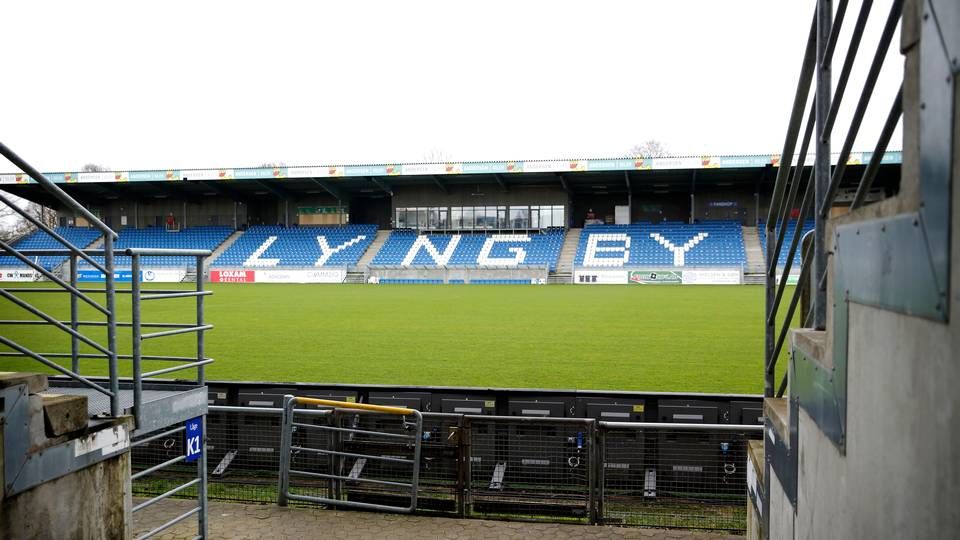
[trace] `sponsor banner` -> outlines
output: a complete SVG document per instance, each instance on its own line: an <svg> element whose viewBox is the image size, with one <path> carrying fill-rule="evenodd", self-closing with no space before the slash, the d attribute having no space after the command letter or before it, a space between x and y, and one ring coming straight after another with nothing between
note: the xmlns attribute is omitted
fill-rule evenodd
<svg viewBox="0 0 960 540"><path fill-rule="evenodd" d="M178 181L182 178L181 171L177 170L162 170L160 171L133 171L129 172L128 177L130 181Z"/></svg>
<svg viewBox="0 0 960 540"><path fill-rule="evenodd" d="M634 284L659 284L674 285L681 284L683 277L688 271L655 270L657 271L630 271L628 278L629 283Z"/></svg>
<svg viewBox="0 0 960 540"><path fill-rule="evenodd" d="M603 159L599 160L587 160L586 170L596 171L615 170L630 170L635 168L635 159Z"/></svg>
<svg viewBox="0 0 960 540"><path fill-rule="evenodd" d="M210 270L209 275L209 281L215 283L250 283L255 282L255 272L252 270Z"/></svg>
<svg viewBox="0 0 960 540"><path fill-rule="evenodd" d="M787 278L787 285L797 285L799 282L799 273L790 273ZM781 273L778 271L775 279L777 284L779 285L781 281Z"/></svg>
<svg viewBox="0 0 960 540"><path fill-rule="evenodd" d="M438 175L447 174L447 164L443 163L431 163L427 164L412 164L402 165L400 168L400 174L405 175Z"/></svg>
<svg viewBox="0 0 960 540"><path fill-rule="evenodd" d="M742 283L740 270L732 269L717 269L715 270L684 270L682 273L682 284L687 285L707 284L712 285L734 285Z"/></svg>
<svg viewBox="0 0 960 540"><path fill-rule="evenodd" d="M200 170L185 170L181 171L181 177L190 180L229 180L234 179L234 169L202 169Z"/></svg>
<svg viewBox="0 0 960 540"><path fill-rule="evenodd" d="M115 171L107 173L44 173L50 180L57 183L101 183L135 181L195 180L265 179L354 176L435 175L462 174L491 174L533 172L568 172L660 169L756 168L770 165L777 167L780 163L780 155L758 155L720 156L705 155L695 156L645 158L641 157L585 160L536 160L521 162L465 162L390 164L386 165L340 165L301 167L263 167L228 169L170 170L138 171ZM24 173L0 174L0 184L32 183ZM847 163L852 165L865 164L871 160L872 152L851 153ZM899 150L884 153L881 162L885 164L902 163L902 154ZM840 154L833 154L832 163L837 164ZM813 162L812 154L805 159L808 164Z"/></svg>
<svg viewBox="0 0 960 540"><path fill-rule="evenodd" d="M590 284L594 285L611 284L621 285L627 283L627 271L621 270L577 270L574 274L574 284Z"/></svg>
<svg viewBox="0 0 960 540"><path fill-rule="evenodd" d="M174 283L181 282L186 275L186 269L145 269L140 272L142 282Z"/></svg>
<svg viewBox="0 0 960 540"><path fill-rule="evenodd" d="M40 274L34 270L30 269L10 268L0 268L0 282L31 282L40 279Z"/></svg>
<svg viewBox="0 0 960 540"><path fill-rule="evenodd" d="M287 176L287 167L277 167L275 168L250 168L234 169L233 174L234 178L251 179L261 179L284 178Z"/></svg>
<svg viewBox="0 0 960 540"><path fill-rule="evenodd" d="M523 172L560 172L583 171L587 170L587 160L563 160L561 161L527 161L522 163Z"/></svg>
<svg viewBox="0 0 960 540"><path fill-rule="evenodd" d="M258 283L341 283L345 280L346 273L346 269L298 269L284 270L273 269L269 270L258 270L254 271L255 275L254 281Z"/></svg>
<svg viewBox="0 0 960 540"><path fill-rule="evenodd" d="M286 172L287 176L291 178L310 178L333 177L345 176L345 171L343 166L324 166L322 167L287 167Z"/></svg>
<svg viewBox="0 0 960 540"><path fill-rule="evenodd" d="M146 269L140 271L140 282L173 283L182 281L186 274L186 269ZM78 281L83 282L105 282L105 275L98 270L92 269L78 269ZM132 270L114 270L114 281L126 283L132 281Z"/></svg>

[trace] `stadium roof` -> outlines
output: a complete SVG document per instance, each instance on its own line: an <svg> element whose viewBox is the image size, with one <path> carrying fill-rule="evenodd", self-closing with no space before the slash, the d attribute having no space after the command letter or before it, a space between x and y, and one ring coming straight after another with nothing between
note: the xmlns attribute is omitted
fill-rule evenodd
<svg viewBox="0 0 960 540"><path fill-rule="evenodd" d="M361 196L379 197L392 195L395 187L417 185L433 185L444 192L451 185L496 184L501 191L524 185L559 185L572 194L580 192L600 195L608 193L689 191L694 180L698 186L755 185L773 178L768 172L779 165L779 155L752 155L507 161L262 167L43 173L46 177L82 200L99 199L174 197L194 198L214 194L238 199L264 195L283 198L311 193L327 193L339 199ZM0 174L0 188L25 198L43 203L50 199L26 173ZM871 159L873 153L852 153L848 165L863 165ZM901 163L901 151L884 153L882 164L893 165ZM808 167L813 161L813 155L804 160ZM856 172L857 167L848 167L849 174Z"/></svg>

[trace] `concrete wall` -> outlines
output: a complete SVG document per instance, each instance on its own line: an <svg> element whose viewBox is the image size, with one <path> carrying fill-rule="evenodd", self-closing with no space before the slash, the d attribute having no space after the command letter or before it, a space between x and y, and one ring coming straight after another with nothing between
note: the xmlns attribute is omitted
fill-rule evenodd
<svg viewBox="0 0 960 540"><path fill-rule="evenodd" d="M960 376L960 172L960 94L955 85L952 186L950 319L947 324L862 305L850 304L847 389L846 455L842 455L802 409L799 416L798 502L793 527L787 524L794 517L792 508L777 506L778 489L771 489L771 538L957 538L960 532L960 392L955 388ZM908 52L904 90L904 147L903 180L899 196L830 221L832 227L838 222L851 222L915 210L919 204L918 130L919 84L916 39L921 2L912 0L905 5L902 39ZM827 328L832 329L832 310L828 310ZM827 351L831 348L832 330L828 330Z"/></svg>
<svg viewBox="0 0 960 540"><path fill-rule="evenodd" d="M452 268L434 268L430 269L418 268L369 268L368 276L391 279L414 279L449 280L496 279L522 279L526 280L541 279L545 282L548 276L548 270L541 268L503 268L499 269L467 268Z"/></svg>
<svg viewBox="0 0 960 540"><path fill-rule="evenodd" d="M40 485L11 498L0 500L0 538L9 540L86 539L122 539L131 537L131 512L130 455L128 451L66 476Z"/></svg>

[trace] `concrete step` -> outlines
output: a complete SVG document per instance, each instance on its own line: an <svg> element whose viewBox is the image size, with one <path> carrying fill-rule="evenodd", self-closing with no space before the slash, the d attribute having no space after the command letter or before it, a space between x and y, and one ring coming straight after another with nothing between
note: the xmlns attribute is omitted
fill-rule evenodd
<svg viewBox="0 0 960 540"><path fill-rule="evenodd" d="M758 273L756 272L750 272L748 271L744 273L744 284L753 285L764 285L766 282L766 276L762 271Z"/></svg>
<svg viewBox="0 0 960 540"><path fill-rule="evenodd" d="M365 272L370 263L382 247L389 237L392 231L390 230L378 230L375 238L364 254L363 254L355 268L359 271Z"/></svg>
<svg viewBox="0 0 960 540"><path fill-rule="evenodd" d="M828 354L827 337L827 332L818 330L804 328L792 329L790 335L790 343L794 349L799 349L806 357L816 361L827 369L832 368L832 355Z"/></svg>
<svg viewBox="0 0 960 540"><path fill-rule="evenodd" d="M343 283L348 284L362 284L366 283L366 278L364 272L356 271L349 271L346 275Z"/></svg>
<svg viewBox="0 0 960 540"><path fill-rule="evenodd" d="M206 258L204 265L204 271L206 271L216 259L239 239L243 235L244 231L238 230L235 231L211 253L211 256Z"/></svg>
<svg viewBox="0 0 960 540"><path fill-rule="evenodd" d="M78 395L67 395L44 392L39 394L42 402L45 429L47 437L56 437L84 429L88 426L89 420L87 414L88 408L87 397Z"/></svg>
<svg viewBox="0 0 960 540"><path fill-rule="evenodd" d="M763 407L764 417L769 420L774 429L785 443L789 444L789 404L787 398L774 398L769 397L764 398Z"/></svg>
<svg viewBox="0 0 960 540"><path fill-rule="evenodd" d="M548 277L547 284L572 284L572 272L552 272Z"/></svg>
<svg viewBox="0 0 960 540"><path fill-rule="evenodd" d="M558 260L556 273L571 273L573 269L573 264L579 244L579 240L583 229L577 228L571 228L566 233Z"/></svg>

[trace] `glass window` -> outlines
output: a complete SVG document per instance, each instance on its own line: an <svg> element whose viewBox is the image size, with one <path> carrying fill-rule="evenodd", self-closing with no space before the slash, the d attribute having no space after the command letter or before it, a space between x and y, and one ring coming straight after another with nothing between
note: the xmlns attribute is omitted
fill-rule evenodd
<svg viewBox="0 0 960 540"><path fill-rule="evenodd" d="M564 206L554 206L553 209L555 226L562 227L566 227L565 208Z"/></svg>
<svg viewBox="0 0 960 540"><path fill-rule="evenodd" d="M463 221L462 228L467 229L474 229L474 208L470 207L463 207Z"/></svg>
<svg viewBox="0 0 960 540"><path fill-rule="evenodd" d="M417 208L418 222L418 229L425 229L429 228L429 221L428 217L429 209L427 208Z"/></svg>
<svg viewBox="0 0 960 540"><path fill-rule="evenodd" d="M439 213L438 228L442 229L446 229L450 228L448 217L448 208L439 208Z"/></svg>
<svg viewBox="0 0 960 540"><path fill-rule="evenodd" d="M497 228L504 229L509 228L508 222L506 216L506 206L498 206L497 209Z"/></svg>
<svg viewBox="0 0 960 540"><path fill-rule="evenodd" d="M510 206L510 224L512 229L524 229L529 228L529 207L516 207Z"/></svg>
<svg viewBox="0 0 960 540"><path fill-rule="evenodd" d="M540 228L540 207L535 206L530 208L530 227L535 229Z"/></svg>
<svg viewBox="0 0 960 540"><path fill-rule="evenodd" d="M462 228L462 207L452 207L451 212L452 228L457 229Z"/></svg>
<svg viewBox="0 0 960 540"><path fill-rule="evenodd" d="M395 226L398 228L407 228L406 219L406 212L404 208L396 208L396 221Z"/></svg>
<svg viewBox="0 0 960 540"><path fill-rule="evenodd" d="M430 208L428 215L428 225L430 229L437 229L439 224L439 208Z"/></svg>
<svg viewBox="0 0 960 540"><path fill-rule="evenodd" d="M406 208L407 222L407 227L417 229L418 227L417 216L417 212L415 208Z"/></svg>

